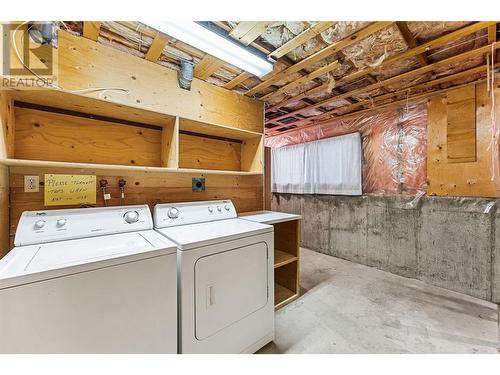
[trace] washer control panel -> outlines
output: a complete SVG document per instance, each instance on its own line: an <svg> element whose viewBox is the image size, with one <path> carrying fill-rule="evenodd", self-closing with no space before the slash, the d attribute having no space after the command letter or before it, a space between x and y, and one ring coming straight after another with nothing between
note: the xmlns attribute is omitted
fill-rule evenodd
<svg viewBox="0 0 500 375"><path fill-rule="evenodd" d="M153 225L151 213L147 205L127 206L50 210L38 211L27 211L23 212L16 231L15 244L17 246L96 236L142 230L152 229Z"/></svg>
<svg viewBox="0 0 500 375"><path fill-rule="evenodd" d="M192 224L233 218L237 218L237 213L233 203L229 200L222 200L218 201L211 201L191 202L175 203L159 204L155 206L153 218L155 228L161 228L188 224Z"/></svg>

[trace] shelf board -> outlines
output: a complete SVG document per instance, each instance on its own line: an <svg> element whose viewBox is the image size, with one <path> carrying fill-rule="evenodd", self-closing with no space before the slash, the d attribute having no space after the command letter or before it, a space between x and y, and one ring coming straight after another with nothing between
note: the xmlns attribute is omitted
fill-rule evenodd
<svg viewBox="0 0 500 375"><path fill-rule="evenodd" d="M286 252L275 249L274 252L274 268L277 268L290 263L294 261L298 260L298 257Z"/></svg>
<svg viewBox="0 0 500 375"><path fill-rule="evenodd" d="M3 165L15 167L37 167L60 168L92 169L105 170L117 170L143 172L168 173L208 174L241 175L261 175L263 172L226 171L228 170L212 170L196 169L182 168L160 167L135 166L108 164L81 163L65 162L16 159L0 159L0 164Z"/></svg>
<svg viewBox="0 0 500 375"><path fill-rule="evenodd" d="M251 139L260 138L264 134L244 129L214 124L192 120L181 117L179 119L179 127L180 131L185 131L198 134L233 139L243 141Z"/></svg>
<svg viewBox="0 0 500 375"><path fill-rule="evenodd" d="M296 293L284 287L277 283L275 283L275 310L276 310L284 306L292 301L296 298L298 297L298 293Z"/></svg>

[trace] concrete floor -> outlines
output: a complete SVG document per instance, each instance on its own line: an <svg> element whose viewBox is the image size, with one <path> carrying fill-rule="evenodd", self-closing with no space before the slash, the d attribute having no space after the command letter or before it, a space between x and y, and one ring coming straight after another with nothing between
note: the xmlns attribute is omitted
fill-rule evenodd
<svg viewBox="0 0 500 375"><path fill-rule="evenodd" d="M420 281L403 277L308 250L301 249L301 276L302 296L276 313L276 339L258 353L500 353L498 341L498 314L496 305L473 297L428 285Z"/></svg>

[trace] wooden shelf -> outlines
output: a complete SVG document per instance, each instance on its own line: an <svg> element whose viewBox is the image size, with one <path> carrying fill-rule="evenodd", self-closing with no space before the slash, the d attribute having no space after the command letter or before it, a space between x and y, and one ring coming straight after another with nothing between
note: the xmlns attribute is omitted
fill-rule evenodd
<svg viewBox="0 0 500 375"><path fill-rule="evenodd" d="M149 172L172 173L205 174L239 175L260 175L263 173L261 172L229 171L225 170L214 170L196 169L182 168L160 167L134 166L109 164L63 162L34 160L18 159L0 159L0 165L23 167L37 167L60 168L92 169L105 170L119 170L137 172Z"/></svg>
<svg viewBox="0 0 500 375"><path fill-rule="evenodd" d="M286 252L275 249L274 252L274 268L277 268L298 260L298 257Z"/></svg>
<svg viewBox="0 0 500 375"><path fill-rule="evenodd" d="M263 172L263 135L252 131L234 128L185 119L180 117L178 121L178 166L184 168L219 169L233 171L256 172Z"/></svg>
<svg viewBox="0 0 500 375"><path fill-rule="evenodd" d="M276 310L282 307L293 300L298 296L298 294L293 292L293 291L277 283L275 283L275 308Z"/></svg>

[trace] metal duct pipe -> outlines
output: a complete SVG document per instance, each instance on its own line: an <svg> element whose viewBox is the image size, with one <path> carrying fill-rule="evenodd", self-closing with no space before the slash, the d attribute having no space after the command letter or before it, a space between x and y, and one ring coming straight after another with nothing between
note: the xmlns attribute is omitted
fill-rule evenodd
<svg viewBox="0 0 500 375"><path fill-rule="evenodd" d="M181 60L181 65L178 77L179 86L183 89L190 90L191 88L191 83L193 79L194 71L194 65L192 61L185 60Z"/></svg>
<svg viewBox="0 0 500 375"><path fill-rule="evenodd" d="M54 28L55 26L53 22L34 22L29 24L29 34L32 39L36 42L42 45L47 45L51 44L55 36Z"/></svg>

